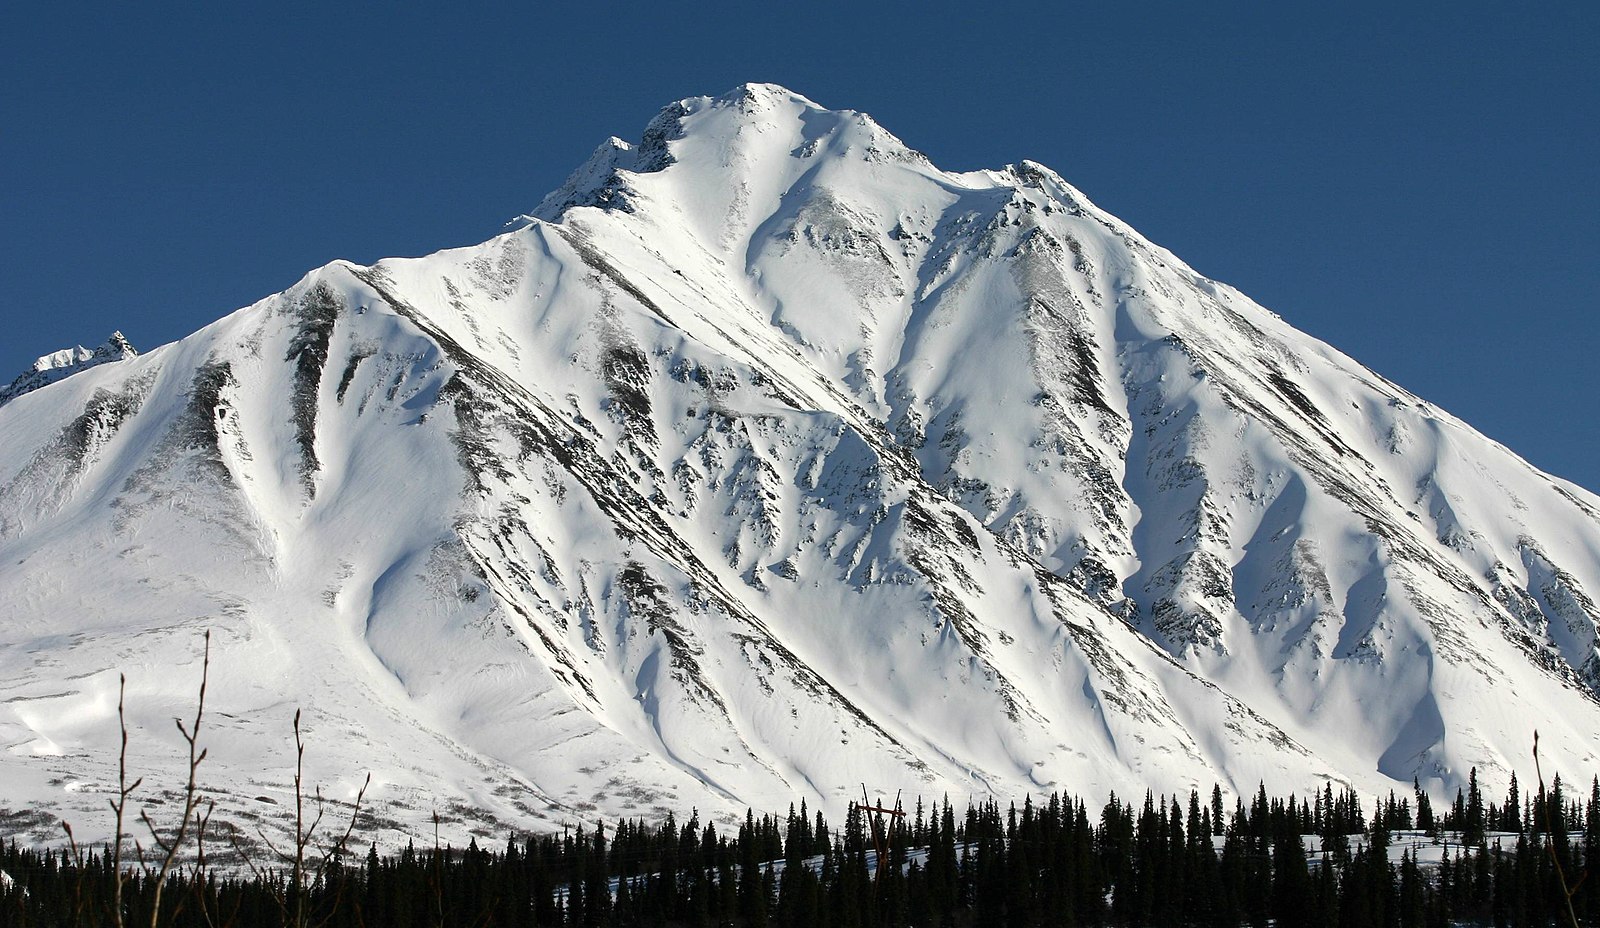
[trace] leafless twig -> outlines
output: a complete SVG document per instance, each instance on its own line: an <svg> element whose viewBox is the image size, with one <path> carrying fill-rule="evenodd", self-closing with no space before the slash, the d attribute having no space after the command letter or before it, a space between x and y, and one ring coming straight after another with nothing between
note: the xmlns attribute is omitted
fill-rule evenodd
<svg viewBox="0 0 1600 928"><path fill-rule="evenodd" d="M439 833L440 817L436 808L432 814L434 844L433 853L433 865L431 871L432 892L434 896L436 925L442 926L444 922L443 911L442 876L442 853L440 845Z"/></svg>
<svg viewBox="0 0 1600 928"><path fill-rule="evenodd" d="M1555 845L1556 832L1553 827L1549 799L1546 795L1544 781L1538 755L1538 732L1534 730L1533 755L1539 782L1540 805L1545 819L1546 847L1549 852L1562 888L1566 908L1572 928L1578 928L1578 922L1572 900L1583 880L1581 876L1578 884L1569 884ZM1558 810L1559 814L1564 814L1564 810Z"/></svg>
<svg viewBox="0 0 1600 928"><path fill-rule="evenodd" d="M150 928L158 928L162 895L165 883L188 837L200 800L197 783L197 769L207 756L207 751L198 745L209 675L210 630L205 635L202 676L194 721L187 727L180 718L175 723L189 750L188 774L184 791L184 800L178 824L170 837L163 837L147 812L141 810L140 817L146 826L156 847L163 855L160 863L151 876L154 887L150 923Z"/></svg>
<svg viewBox="0 0 1600 928"><path fill-rule="evenodd" d="M70 852L74 867L75 875L73 887L73 902L74 924L82 924L84 903L83 896L83 875L85 871L85 860L82 850L77 843L70 823L64 820L60 823L68 839Z"/></svg>
<svg viewBox="0 0 1600 928"><path fill-rule="evenodd" d="M371 784L371 775L369 771L356 796L345 831L325 851L310 880L310 885L314 886L324 882L330 867L343 858L358 820L365 793ZM333 895L329 908L330 914L337 909L342 899L344 882L341 878L339 885ZM319 789L318 794L319 813L318 822L321 818L321 798ZM311 836L307 834L304 839L308 844Z"/></svg>
<svg viewBox="0 0 1600 928"><path fill-rule="evenodd" d="M219 924L218 917L221 913L212 913L207 893L208 885L211 875L211 863L206 848L206 837L215 808L215 801L209 801L203 814L197 814L195 838L196 856L192 869L195 895L202 919L209 928L225 928L236 920L241 902L236 900L233 912Z"/></svg>
<svg viewBox="0 0 1600 928"><path fill-rule="evenodd" d="M320 860L308 865L308 858L316 852L315 839L328 810L319 786L313 790L309 824L303 769L306 747L301 729L301 710L296 710L292 723L296 750L295 772L293 781L295 797L295 827L292 846L278 846L260 825L255 829L262 843L278 862L289 867L289 878L282 893L275 894L274 898L284 924L298 928L309 928L313 923L307 910L308 890L323 881L333 863L343 856L358 820L365 795L371 781L370 772L357 794L344 832L322 851ZM259 881L265 873L239 841L236 833L229 834L236 851ZM331 910L327 917L314 924L322 925L333 915ZM336 893L332 907L337 909L338 897Z"/></svg>
<svg viewBox="0 0 1600 928"><path fill-rule="evenodd" d="M115 817L115 833L111 851L114 883L113 892L113 924L118 928L124 928L123 887L127 881L123 866L123 848L126 835L126 810L129 797L142 784L142 777L129 784L127 778L127 749L129 738L125 710L126 675L119 673L119 697L117 709L120 735L117 799L109 801Z"/></svg>

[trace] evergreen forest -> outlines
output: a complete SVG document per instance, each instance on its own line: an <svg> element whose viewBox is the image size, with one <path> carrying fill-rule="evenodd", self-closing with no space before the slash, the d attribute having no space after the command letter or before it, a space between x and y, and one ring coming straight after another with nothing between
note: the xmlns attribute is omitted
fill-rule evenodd
<svg viewBox="0 0 1600 928"><path fill-rule="evenodd" d="M333 848L280 867L239 866L200 854L168 872L115 866L111 849L40 849L0 844L0 926L326 926L330 928L556 928L560 926L838 926L1326 926L1330 928L1415 928L1454 925L1600 925L1600 887L1585 879L1592 861L1600 867L1600 779L1573 795L1559 781L1523 796L1513 779L1503 802L1485 801L1474 776L1449 808L1435 809L1424 792L1378 798L1368 811L1354 791L1327 789L1308 797L1269 797L1265 790L1227 804L1221 791L1128 801L1113 794L1097 806L1065 795L953 807L948 800L897 808L852 804L837 823L805 805L720 825L689 817L576 824L561 833L510 837L502 844L405 846L392 853Z"/></svg>

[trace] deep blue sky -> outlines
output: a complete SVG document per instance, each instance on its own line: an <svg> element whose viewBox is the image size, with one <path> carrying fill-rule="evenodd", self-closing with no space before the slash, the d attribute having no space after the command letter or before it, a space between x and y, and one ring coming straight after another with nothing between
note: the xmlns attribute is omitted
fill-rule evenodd
<svg viewBox="0 0 1600 928"><path fill-rule="evenodd" d="M632 139L662 104L757 79L782 83L829 107L862 109L946 169L964 170L1035 158L1205 274L1232 283L1297 325L1463 418L1548 470L1600 490L1599 376L1592 361L1600 315L1600 3L1557 0L1544 4L1285 4L699 3L292 4L6 4L0 24L0 382L49 349L98 342L118 327L142 350L177 338L340 257L362 262L482 241L560 182L608 134Z"/></svg>

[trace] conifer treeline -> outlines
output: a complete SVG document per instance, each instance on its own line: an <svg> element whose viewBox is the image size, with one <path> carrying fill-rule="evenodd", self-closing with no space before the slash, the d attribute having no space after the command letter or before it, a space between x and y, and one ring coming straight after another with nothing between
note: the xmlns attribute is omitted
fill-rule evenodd
<svg viewBox="0 0 1600 928"><path fill-rule="evenodd" d="M157 923L166 926L377 926L446 928L659 925L815 926L1280 925L1416 928L1468 922L1512 926L1566 923L1566 895L1555 862L1574 884L1600 856L1600 777L1582 799L1566 794L1558 778L1549 791L1522 797L1514 780L1503 804L1484 803L1474 775L1454 804L1436 815L1425 793L1382 799L1368 818L1356 793L1329 788L1310 798L1269 798L1264 789L1226 809L1221 790L1174 799L1146 794L1137 807L1113 795L1097 809L1059 793L1040 803L971 805L959 814L947 800L884 822L889 856L878 874L871 816L852 805L838 829L803 804L782 816L748 814L737 830L670 816L652 825L640 819L509 840L502 849L407 847L396 855L358 854L329 867L314 885L298 888L284 873L235 875L208 869L169 876ZM109 925L114 879L106 855L22 849L13 843L0 854L0 926ZM1407 852L1393 863L1388 850L1395 832L1421 830L1446 843L1443 863L1421 865ZM123 888L127 924L151 924L151 879L137 873ZM1571 899L1582 924L1600 926L1600 887L1583 882ZM1307 853L1303 835L1317 835L1324 850Z"/></svg>

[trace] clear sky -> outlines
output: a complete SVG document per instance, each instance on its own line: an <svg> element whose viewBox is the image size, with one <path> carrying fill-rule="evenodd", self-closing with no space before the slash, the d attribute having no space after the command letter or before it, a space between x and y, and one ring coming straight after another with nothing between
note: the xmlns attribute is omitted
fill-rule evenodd
<svg viewBox="0 0 1600 928"><path fill-rule="evenodd" d="M971 170L1031 158L1053 167L1090 197L1209 276L1230 282L1295 324L1470 422L1547 470L1600 490L1596 348L1600 311L1600 3L1556 0L1542 4L1027 3L606 3L63 3L6 3L0 26L0 382L56 347L97 344L119 327L140 350L176 339L338 257L363 262L482 241L556 185L609 134L633 139L660 106L684 96L719 93L749 79L781 83L829 107L861 109L948 170Z"/></svg>

